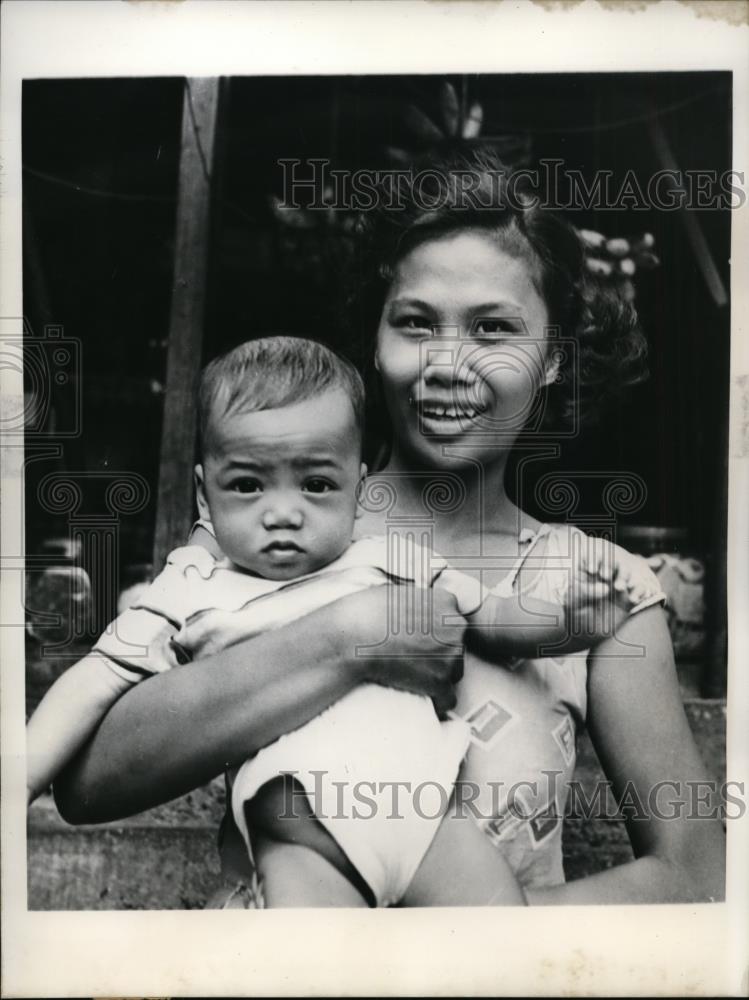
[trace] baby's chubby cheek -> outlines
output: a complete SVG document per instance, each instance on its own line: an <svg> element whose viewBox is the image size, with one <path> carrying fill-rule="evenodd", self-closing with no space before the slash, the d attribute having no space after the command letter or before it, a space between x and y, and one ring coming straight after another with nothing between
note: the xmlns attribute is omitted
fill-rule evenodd
<svg viewBox="0 0 749 1000"><path fill-rule="evenodd" d="M242 554L247 552L250 548L250 531L245 528L220 521L214 524L214 529L218 543L223 553L237 563L242 563Z"/></svg>

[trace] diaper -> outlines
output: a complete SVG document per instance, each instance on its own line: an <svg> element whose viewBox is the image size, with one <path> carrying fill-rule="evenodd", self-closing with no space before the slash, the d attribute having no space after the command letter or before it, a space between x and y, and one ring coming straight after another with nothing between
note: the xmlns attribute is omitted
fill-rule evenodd
<svg viewBox="0 0 749 1000"><path fill-rule="evenodd" d="M241 766L232 783L232 808L235 820L251 854L250 838L244 807L263 785L283 774L292 774L303 787L317 817L369 885L378 906L393 905L402 899L446 812L461 763L469 746L470 728L462 719L439 722L429 699L376 685L362 685L298 730L286 734Z"/></svg>

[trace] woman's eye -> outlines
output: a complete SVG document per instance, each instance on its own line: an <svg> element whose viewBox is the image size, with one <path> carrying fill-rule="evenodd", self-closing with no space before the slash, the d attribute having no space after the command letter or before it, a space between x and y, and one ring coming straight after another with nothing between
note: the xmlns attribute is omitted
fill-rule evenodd
<svg viewBox="0 0 749 1000"><path fill-rule="evenodd" d="M327 480L320 478L314 478L306 481L303 487L304 491L319 494L330 492L335 488L334 484Z"/></svg>
<svg viewBox="0 0 749 1000"><path fill-rule="evenodd" d="M231 482L229 486L230 490L242 494L253 494L262 492L262 485L258 480L250 478L241 478Z"/></svg>
<svg viewBox="0 0 749 1000"><path fill-rule="evenodd" d="M475 321L472 330L473 337L498 339L510 335L521 333L522 331L517 320L502 318L483 318Z"/></svg>
<svg viewBox="0 0 749 1000"><path fill-rule="evenodd" d="M414 315L404 316L397 324L402 328L409 331L414 331L430 335L433 331L433 326L429 320L422 316Z"/></svg>

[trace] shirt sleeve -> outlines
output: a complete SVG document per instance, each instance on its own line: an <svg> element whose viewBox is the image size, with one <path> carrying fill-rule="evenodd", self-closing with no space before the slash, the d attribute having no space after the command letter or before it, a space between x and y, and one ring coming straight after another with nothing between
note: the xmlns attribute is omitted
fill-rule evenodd
<svg viewBox="0 0 749 1000"><path fill-rule="evenodd" d="M667 601L667 596L654 572L648 565L645 558L627 553L629 558L626 577L627 591L631 606L629 611L630 615L655 605L665 605Z"/></svg>
<svg viewBox="0 0 749 1000"><path fill-rule="evenodd" d="M107 628L97 641L92 651L103 655L111 669L121 677L135 683L151 675L169 670L185 661L182 651L172 643L173 636L178 632L188 615L195 609L195 582L188 581L183 565L169 561L166 567L130 608L121 613Z"/></svg>

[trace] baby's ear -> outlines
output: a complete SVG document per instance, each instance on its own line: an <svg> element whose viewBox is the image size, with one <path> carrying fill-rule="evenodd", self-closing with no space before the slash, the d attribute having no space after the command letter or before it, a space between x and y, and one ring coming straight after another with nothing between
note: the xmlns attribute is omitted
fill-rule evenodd
<svg viewBox="0 0 749 1000"><path fill-rule="evenodd" d="M368 470L366 463L361 463L360 470L360 478L356 488L356 502L355 519L360 518L364 512L361 503L361 499Z"/></svg>
<svg viewBox="0 0 749 1000"><path fill-rule="evenodd" d="M194 471L194 477L196 496L196 500L199 514L202 519L210 520L210 512L205 493L204 474L202 464L196 464Z"/></svg>

